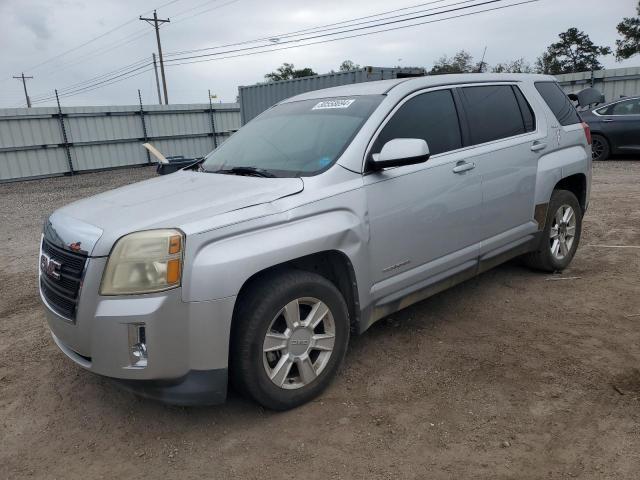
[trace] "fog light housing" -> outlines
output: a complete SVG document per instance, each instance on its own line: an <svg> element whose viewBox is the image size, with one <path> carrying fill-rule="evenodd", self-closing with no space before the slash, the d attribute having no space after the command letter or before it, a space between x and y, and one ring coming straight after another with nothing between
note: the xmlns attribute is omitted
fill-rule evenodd
<svg viewBox="0 0 640 480"><path fill-rule="evenodd" d="M129 351L130 363L132 367L143 368L147 366L148 359L148 355L146 341L146 328L144 324L134 324L129 326Z"/></svg>

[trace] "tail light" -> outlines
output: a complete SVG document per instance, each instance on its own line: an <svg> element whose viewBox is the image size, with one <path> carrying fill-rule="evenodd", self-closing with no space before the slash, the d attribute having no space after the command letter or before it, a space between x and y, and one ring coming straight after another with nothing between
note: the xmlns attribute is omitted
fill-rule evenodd
<svg viewBox="0 0 640 480"><path fill-rule="evenodd" d="M583 120L582 125L587 141L590 146L592 143L591 131L589 125L585 122Z"/></svg>

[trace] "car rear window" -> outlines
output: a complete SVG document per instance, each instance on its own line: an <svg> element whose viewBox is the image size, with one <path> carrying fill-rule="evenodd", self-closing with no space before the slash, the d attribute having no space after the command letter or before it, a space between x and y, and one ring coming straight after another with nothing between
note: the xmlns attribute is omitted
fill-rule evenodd
<svg viewBox="0 0 640 480"><path fill-rule="evenodd" d="M465 87L461 89L465 101L467 118L471 137L471 144L474 145L522 134L532 129L533 123L532 113L529 108L529 118L525 120L515 93L510 85L491 85L484 86Z"/></svg>
<svg viewBox="0 0 640 480"><path fill-rule="evenodd" d="M543 98L561 125L566 126L582 122L574 106L567 96L556 82L536 82L535 87Z"/></svg>

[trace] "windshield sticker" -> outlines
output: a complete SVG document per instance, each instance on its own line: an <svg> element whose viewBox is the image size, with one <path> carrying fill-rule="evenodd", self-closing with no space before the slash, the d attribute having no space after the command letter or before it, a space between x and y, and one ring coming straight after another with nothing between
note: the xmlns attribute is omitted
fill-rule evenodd
<svg viewBox="0 0 640 480"><path fill-rule="evenodd" d="M345 109L349 107L356 99L337 99L335 100L328 100L322 101L316 104L311 110L335 109Z"/></svg>
<svg viewBox="0 0 640 480"><path fill-rule="evenodd" d="M324 168L325 167L331 163L331 158L327 156L323 156L325 157L320 158L318 162L320 168Z"/></svg>

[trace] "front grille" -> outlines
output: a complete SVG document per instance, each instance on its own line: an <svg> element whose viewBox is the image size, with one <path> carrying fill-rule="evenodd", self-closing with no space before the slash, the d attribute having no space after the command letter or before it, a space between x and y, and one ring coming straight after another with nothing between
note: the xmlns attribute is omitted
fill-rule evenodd
<svg viewBox="0 0 640 480"><path fill-rule="evenodd" d="M59 279L50 278L44 271L41 271L40 280L40 287L43 295L52 309L61 315L70 319L74 319L75 317L83 271L87 260L87 256L69 251L61 248L51 243L45 238L42 243L42 251L52 259L60 263Z"/></svg>

